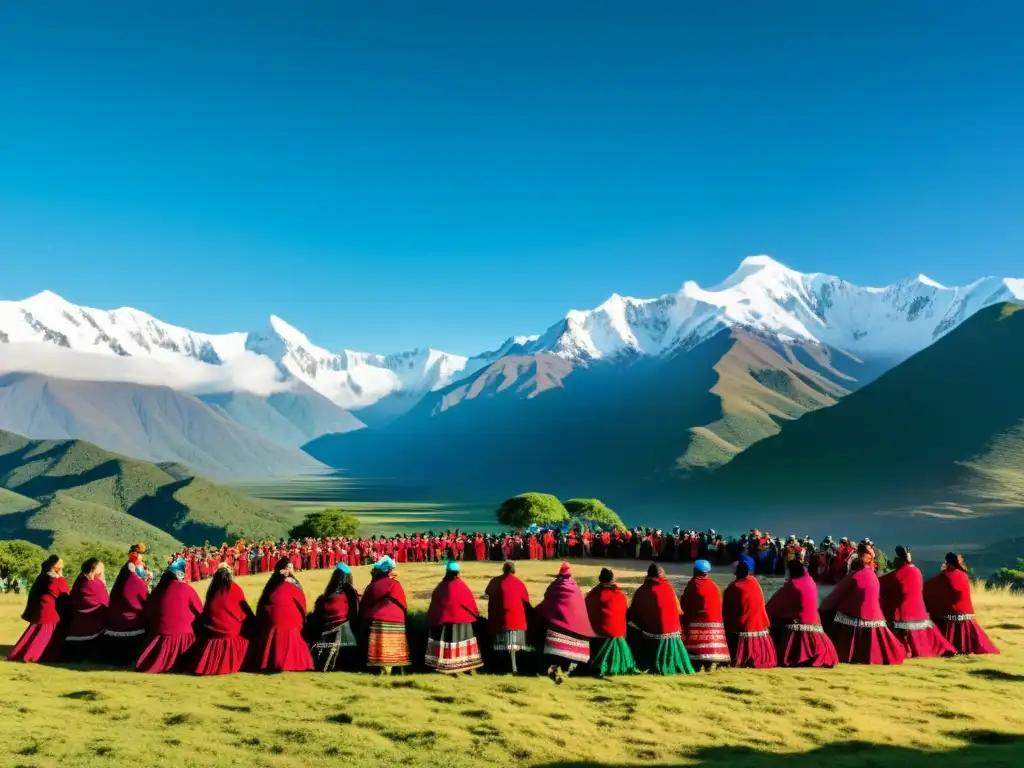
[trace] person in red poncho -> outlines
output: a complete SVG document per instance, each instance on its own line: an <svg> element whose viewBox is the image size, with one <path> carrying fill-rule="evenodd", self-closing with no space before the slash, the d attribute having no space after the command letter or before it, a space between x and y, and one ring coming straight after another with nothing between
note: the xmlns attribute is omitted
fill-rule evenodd
<svg viewBox="0 0 1024 768"><path fill-rule="evenodd" d="M306 613L306 599L301 586L294 575L294 567L290 555L285 555L278 560L258 602L256 613L258 635L250 645L247 666L254 671L271 672L285 672L308 671L314 669L309 649L302 634Z"/></svg>
<svg viewBox="0 0 1024 768"><path fill-rule="evenodd" d="M106 628L102 637L100 649L104 662L115 667L133 665L138 658L146 638L147 622L145 607L149 594L147 583L148 573L141 556L145 548L141 545L135 545L129 553L127 562L120 570L111 589Z"/></svg>
<svg viewBox="0 0 1024 768"><path fill-rule="evenodd" d="M234 674L240 671L247 655L249 642L245 634L254 624L255 618L242 589L235 581L230 567L225 564L216 569L207 591L202 616L199 622L199 637L193 655L195 660L191 665L192 673L200 676Z"/></svg>
<svg viewBox="0 0 1024 768"><path fill-rule="evenodd" d="M862 544L848 574L832 591L821 604L820 610L823 615L825 627L836 648L840 661L847 663L901 665L907 656L907 649L895 636L889 628L880 604L880 585L874 566L874 552L871 547Z"/></svg>
<svg viewBox="0 0 1024 768"><path fill-rule="evenodd" d="M928 615L923 596L923 577L919 569L912 564L912 555L905 547L897 546L893 570L879 578L880 588L880 600L883 612L894 634L906 646L909 657L938 657L955 655L956 651L937 628Z"/></svg>
<svg viewBox="0 0 1024 768"><path fill-rule="evenodd" d="M634 650L639 670L665 675L693 674L694 670L682 638L681 611L678 599L662 567L652 562L648 569L647 577L634 594L628 613L630 647Z"/></svg>
<svg viewBox="0 0 1024 768"><path fill-rule="evenodd" d="M776 651L771 636L769 619L766 610L763 592L759 583L753 575L754 560L744 554L737 563L735 573L736 579L725 589L723 597L723 616L733 667L772 668L778 665Z"/></svg>
<svg viewBox="0 0 1024 768"><path fill-rule="evenodd" d="M587 613L596 636L590 641L591 651L588 669L592 674L601 677L635 673L638 669L626 639L628 603L626 596L615 582L613 571L604 567L599 574L599 582L586 597Z"/></svg>
<svg viewBox="0 0 1024 768"><path fill-rule="evenodd" d="M491 580L486 587L485 594L488 599L488 628L493 640L493 649L501 660L497 666L504 667L504 654L508 655L508 663L514 675L517 671L516 652L532 650L527 641L527 613L532 610L528 590L524 583L515 575L516 571L515 564L511 561L506 561L502 568L502 575Z"/></svg>
<svg viewBox="0 0 1024 768"><path fill-rule="evenodd" d="M67 662L79 662L93 659L98 649L98 642L105 629L109 604L109 596L104 579L105 571L103 563L95 558L89 558L82 564L80 574L71 589L70 596L70 619L61 654L61 660Z"/></svg>
<svg viewBox="0 0 1024 768"><path fill-rule="evenodd" d="M307 617L305 633L313 658L315 668L319 671L354 670L360 665L357 655L358 642L352 625L358 615L359 595L353 585L351 568L346 563L340 563L334 567L330 580L322 595L317 598L313 612Z"/></svg>
<svg viewBox="0 0 1024 768"><path fill-rule="evenodd" d="M425 660L427 666L436 671L448 674L468 673L483 666L478 642L473 625L480 617L473 593L460 576L460 564L454 560L449 560L446 564L445 576L433 592L427 614L429 634Z"/></svg>
<svg viewBox="0 0 1024 768"><path fill-rule="evenodd" d="M999 652L975 619L970 587L970 581L962 556L951 552L945 556L945 562L940 573L926 582L923 588L924 601L931 618L945 638L959 654L998 654Z"/></svg>
<svg viewBox="0 0 1024 768"><path fill-rule="evenodd" d="M161 673L175 671L182 663L195 642L194 624L203 613L203 605L195 590L184 581L187 563L182 557L170 564L147 602L146 611L148 620L149 634L135 666L137 671L147 673Z"/></svg>
<svg viewBox="0 0 1024 768"><path fill-rule="evenodd" d="M695 668L709 669L716 665L727 664L731 661L722 612L722 596L717 586L710 577L711 565L707 560L699 559L694 564L693 576L684 589L680 601L683 614L684 642L691 661Z"/></svg>
<svg viewBox="0 0 1024 768"><path fill-rule="evenodd" d="M391 558L383 557L371 569L371 581L364 593L360 607L360 620L368 634L367 647L367 664L372 667L379 667L384 674L390 674L393 667L404 667L411 664L406 633L407 601L404 590L394 574L395 564Z"/></svg>
<svg viewBox="0 0 1024 768"><path fill-rule="evenodd" d="M824 630L818 611L818 588L812 577L801 562L795 560L786 564L790 577L766 604L766 611L772 624L778 663L784 667L833 667L839 663L834 645Z"/></svg>
<svg viewBox="0 0 1024 768"><path fill-rule="evenodd" d="M29 591L26 607L21 618L30 624L8 656L8 661L35 662L55 661L59 655L62 639L61 623L68 610L70 589L63 575L63 562L57 555L51 555L43 561L40 572Z"/></svg>
<svg viewBox="0 0 1024 768"><path fill-rule="evenodd" d="M546 591L543 600L536 610L537 617L543 622L544 634L543 652L548 662L548 676L558 684L562 683L562 671L572 672L579 663L588 663L590 656L590 639L595 635L588 616L584 597L577 583L573 578L570 564L563 562L555 579Z"/></svg>

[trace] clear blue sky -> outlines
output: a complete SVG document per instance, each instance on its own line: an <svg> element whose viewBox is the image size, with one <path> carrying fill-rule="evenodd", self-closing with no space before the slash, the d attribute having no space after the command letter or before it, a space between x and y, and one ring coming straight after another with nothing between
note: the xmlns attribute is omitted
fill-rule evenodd
<svg viewBox="0 0 1024 768"><path fill-rule="evenodd" d="M985 274L1024 276L1024 3L833 0L449 2L81 1L0 4L0 298L20 298L47 287L78 303L102 307L134 305L169 321L215 332L259 326L274 311L324 345L387 352L422 345L473 353L512 334L539 332L569 309L595 306L613 292L649 297L676 289L686 279L717 283L747 254L769 252L798 270L833 272L860 283L883 284L922 271L950 285Z"/></svg>

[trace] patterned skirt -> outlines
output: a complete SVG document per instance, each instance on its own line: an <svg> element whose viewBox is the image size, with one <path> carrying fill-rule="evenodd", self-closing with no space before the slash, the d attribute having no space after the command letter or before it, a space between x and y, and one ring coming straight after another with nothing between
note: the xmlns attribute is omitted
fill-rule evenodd
<svg viewBox="0 0 1024 768"><path fill-rule="evenodd" d="M684 642L691 661L696 664L729 664L731 659L724 623L714 622L695 622L688 625L685 629L685 638Z"/></svg>
<svg viewBox="0 0 1024 768"><path fill-rule="evenodd" d="M559 657L575 663L587 663L590 658L590 647L589 638L558 628L549 627L546 631L544 642L543 654Z"/></svg>
<svg viewBox="0 0 1024 768"><path fill-rule="evenodd" d="M495 652L504 653L512 651L521 651L528 652L533 650L527 640L527 636L525 630L507 630L496 633L493 637L493 647Z"/></svg>
<svg viewBox="0 0 1024 768"><path fill-rule="evenodd" d="M590 673L601 677L631 674L638 672L637 666L629 646L625 638L595 638L590 641L591 656L588 669Z"/></svg>
<svg viewBox="0 0 1024 768"><path fill-rule="evenodd" d="M630 623L629 634L631 645L636 651L639 670L665 676L694 674L694 669L680 632L661 634L654 634L641 630L637 625Z"/></svg>
<svg viewBox="0 0 1024 768"><path fill-rule="evenodd" d="M397 623L374 621L370 627L369 633L367 663L371 666L389 667L409 665L410 659L404 623Z"/></svg>
<svg viewBox="0 0 1024 768"><path fill-rule="evenodd" d="M344 669L352 669L354 665L353 655L352 651L357 648L358 643L350 623L346 622L322 632L317 640L309 646L315 667L319 671L329 672Z"/></svg>
<svg viewBox="0 0 1024 768"><path fill-rule="evenodd" d="M470 671L482 667L483 663L478 642L472 624L464 623L454 624L450 623L431 628L426 652L425 663L428 668L447 674L455 674Z"/></svg>

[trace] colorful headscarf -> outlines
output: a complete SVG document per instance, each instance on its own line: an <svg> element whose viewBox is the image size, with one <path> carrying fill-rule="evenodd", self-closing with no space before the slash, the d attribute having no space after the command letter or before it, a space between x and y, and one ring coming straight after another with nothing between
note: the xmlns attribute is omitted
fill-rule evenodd
<svg viewBox="0 0 1024 768"><path fill-rule="evenodd" d="M709 561L702 559L695 561L694 565L695 569L701 572L706 574L710 572L712 567Z"/></svg>
<svg viewBox="0 0 1024 768"><path fill-rule="evenodd" d="M184 558L178 558L170 564L169 569L177 572L184 573L186 566L186 562Z"/></svg>
<svg viewBox="0 0 1024 768"><path fill-rule="evenodd" d="M350 567L344 562L340 562L335 566L335 570L341 571L342 573L350 576L352 572Z"/></svg>
<svg viewBox="0 0 1024 768"><path fill-rule="evenodd" d="M447 573L459 573L461 569L459 563L454 560L449 560L446 564L445 569Z"/></svg>
<svg viewBox="0 0 1024 768"><path fill-rule="evenodd" d="M386 555L374 564L373 569L383 573L387 573L395 569L396 565L395 561L389 556Z"/></svg>

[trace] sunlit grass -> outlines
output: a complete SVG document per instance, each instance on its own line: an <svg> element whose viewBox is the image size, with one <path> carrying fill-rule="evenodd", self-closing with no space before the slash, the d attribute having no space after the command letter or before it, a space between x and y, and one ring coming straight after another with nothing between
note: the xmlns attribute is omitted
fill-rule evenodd
<svg viewBox="0 0 1024 768"><path fill-rule="evenodd" d="M1024 736L1024 710L1015 704L1024 692L1024 600L997 591L976 594L979 618L1003 653L999 656L911 662L901 668L843 666L836 670L726 670L685 678L571 679L558 688L546 679L479 675L454 679L428 673L391 678L347 674L262 676L244 674L226 678L144 677L133 672L0 663L0 765L69 766L120 766L131 762L156 766L287 766L320 764L374 766L622 765L626 764L773 765L779 754L821 751L830 766L921 765L945 758L953 765L1016 766ZM404 565L399 572L414 609L423 609L442 572L439 565ZM22 630L23 597L0 596L0 645L12 645ZM551 578L556 563L521 563L519 569L536 600ZM464 563L464 576L478 596L499 567L493 563ZM631 592L643 578L637 563L613 563L624 589ZM310 597L325 586L327 571L299 574ZM601 563L574 566L582 583L594 583ZM257 599L263 577L240 578L251 602ZM681 587L688 570L680 565L671 574ZM356 573L357 586L369 580L366 567ZM855 742L854 746L829 747L836 742Z"/></svg>

